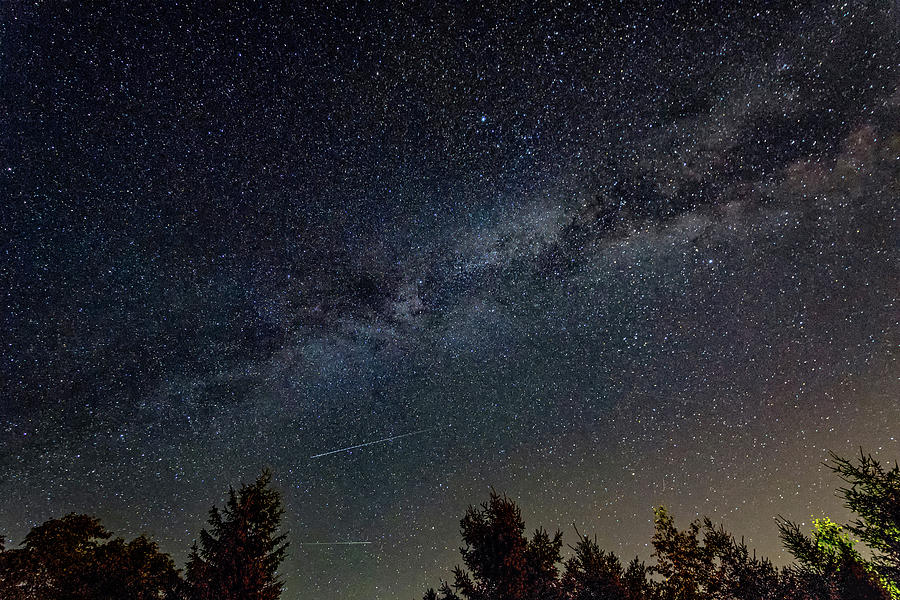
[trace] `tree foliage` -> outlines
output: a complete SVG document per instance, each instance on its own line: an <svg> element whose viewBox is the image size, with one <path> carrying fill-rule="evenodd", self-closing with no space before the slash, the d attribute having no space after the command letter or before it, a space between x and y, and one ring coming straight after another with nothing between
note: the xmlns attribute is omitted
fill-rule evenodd
<svg viewBox="0 0 900 600"><path fill-rule="evenodd" d="M24 539L21 548L5 549L0 545L0 597L9 600L154 600L177 598L181 587L181 580L170 555L161 553L155 543L144 535L127 542L120 537L107 541L112 536L96 518L81 514L70 514L58 519L53 519L33 528Z"/></svg>
<svg viewBox="0 0 900 600"><path fill-rule="evenodd" d="M853 461L834 455L829 467L847 484L837 492L857 518L844 526L826 518L814 519L811 533L806 533L795 523L782 519L777 521L784 547L794 556L795 564L778 569L708 518L694 520L680 531L665 507L654 510L653 563L649 567L635 558L625 567L618 557L576 529L577 541L564 561L562 535L539 528L528 538L520 508L509 498L492 491L487 502L468 508L460 523L462 564L452 570L452 579L425 593L427 600L900 600L900 467L887 468L863 452ZM144 534L130 541L113 537L95 517L73 513L32 528L18 547L9 548L7 539L0 534L0 600L279 600L283 587L277 571L287 552L286 535L279 532L284 510L280 493L271 487L272 474L266 470L254 483L230 490L224 509L210 509L207 529L203 529L190 554L184 581L171 558Z"/></svg>
<svg viewBox="0 0 900 600"><path fill-rule="evenodd" d="M796 524L789 521L779 520L778 525L784 545L797 561L794 570L807 582L821 581L818 591L818 597L854 600L890 600L891 596L887 582L882 580L871 563L865 560L855 548L855 543L841 526L826 518L813 520L813 533L811 537L804 534Z"/></svg>
<svg viewBox="0 0 900 600"><path fill-rule="evenodd" d="M893 468L887 469L871 456L861 452L856 462L842 458L832 453L834 465L827 465L849 485L839 489L838 494L846 501L846 506L858 516L854 522L848 525L848 530L859 538L875 553L873 564L880 575L895 583L900 581L900 466L895 462Z"/></svg>
<svg viewBox="0 0 900 600"><path fill-rule="evenodd" d="M536 530L530 541L525 535L525 525L519 507L511 500L492 491L489 501L478 507L470 506L461 522L461 534L465 545L460 550L466 569L458 565L453 571L454 579L452 585L446 582L441 585L440 595L432 589L425 594L425 599L440 598L447 600L551 600L560 596L557 565L561 559L562 536L559 531L552 537L542 529Z"/></svg>
<svg viewBox="0 0 900 600"><path fill-rule="evenodd" d="M199 543L193 546L187 566L187 579L192 600L277 600L284 586L277 574L278 567L285 557L287 547L286 534L278 535L283 509L280 493L271 487L271 472L266 469L254 483L242 486L237 492L231 487L224 511L214 507L209 511L208 528L201 531Z"/></svg>
<svg viewBox="0 0 900 600"><path fill-rule="evenodd" d="M896 463L888 470L869 454L862 452L856 460L845 459L832 453L833 464L825 464L849 485L838 490L846 506L858 516L850 525L842 526L826 518L814 519L812 536L805 535L797 524L781 519L778 524L784 545L797 560L796 572L807 579L823 580L833 595L843 598L900 600L900 468ZM850 534L858 536L873 557L867 560L856 548L856 542Z"/></svg>
<svg viewBox="0 0 900 600"><path fill-rule="evenodd" d="M572 600L589 600L600 598L611 600L637 600L643 597L647 589L647 568L635 558L625 570L615 553L603 551L595 540L576 531L580 540L573 549L575 554L565 562L565 572L563 578L563 588L566 592L566 597Z"/></svg>
<svg viewBox="0 0 900 600"><path fill-rule="evenodd" d="M713 577L716 557L724 542L723 538L708 519L703 522L695 519L686 530L680 531L675 527L673 518L664 507L656 508L654 521L655 531L652 542L657 560L657 565L651 568L653 572L662 576L663 580L659 588L661 599L666 600L695 600L705 597L706 589Z"/></svg>
<svg viewBox="0 0 900 600"><path fill-rule="evenodd" d="M655 510L655 532L652 541L658 563L650 569L663 578L655 583L655 595L661 600L690 600L725 599L744 600L810 597L801 581L790 572L773 566L769 560L760 558L750 551L743 540L739 541L721 526L717 526L708 518L694 520L683 532L677 529L672 518L664 508Z"/></svg>
<svg viewBox="0 0 900 600"><path fill-rule="evenodd" d="M493 491L488 502L478 508L470 506L461 522L463 567L455 568L452 582L443 582L438 590L429 590L424 600L779 600L900 600L897 572L900 567L900 468L885 469L869 455L861 454L856 462L835 457L831 468L849 485L838 492L858 518L846 527L825 518L815 520L812 536L804 534L794 522L778 520L782 541L797 563L780 569L709 519L697 519L680 531L666 508L655 509L653 544L655 563L648 568L636 558L625 569L616 554L602 550L594 539L577 532L578 540L561 573L557 566L561 561L561 534L551 537L540 528L527 540L518 505ZM858 536L874 557L857 549L858 542L850 536Z"/></svg>

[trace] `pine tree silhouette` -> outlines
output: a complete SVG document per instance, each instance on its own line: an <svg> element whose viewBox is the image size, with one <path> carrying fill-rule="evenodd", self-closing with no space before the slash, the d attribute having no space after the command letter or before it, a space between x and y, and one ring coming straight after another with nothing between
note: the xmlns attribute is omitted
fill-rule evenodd
<svg viewBox="0 0 900 600"><path fill-rule="evenodd" d="M265 470L254 483L242 486L238 492L230 487L228 500L223 511L214 506L210 511L208 522L210 529L201 531L199 543L193 545L187 566L187 577L191 600L277 600L280 596L283 586L277 574L277 568L286 556L286 534L277 535L283 511L280 492L270 487L272 475L269 470Z"/></svg>
<svg viewBox="0 0 900 600"><path fill-rule="evenodd" d="M895 460L893 468L886 469L870 455L860 450L860 455L856 463L832 453L833 465L827 465L847 483L849 487L839 488L838 493L846 502L846 506L859 517L848 526L849 531L858 536L875 554L873 562L879 574L895 585L900 587L900 466Z"/></svg>
<svg viewBox="0 0 900 600"><path fill-rule="evenodd" d="M524 535L525 527L519 507L510 499L492 491L489 501L478 507L470 506L461 522L461 532L465 547L460 549L466 569L458 566L454 570L454 580L452 586L445 582L441 586L439 597L433 589L426 592L425 599L459 600L463 598L467 600L551 600L562 597L557 565L561 559L562 535L558 532L552 537L542 529L538 529L530 540Z"/></svg>

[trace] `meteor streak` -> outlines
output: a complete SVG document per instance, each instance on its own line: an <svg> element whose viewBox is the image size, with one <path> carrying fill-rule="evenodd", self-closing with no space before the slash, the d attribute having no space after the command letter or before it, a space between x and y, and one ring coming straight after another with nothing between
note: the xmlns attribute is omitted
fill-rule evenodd
<svg viewBox="0 0 900 600"><path fill-rule="evenodd" d="M296 545L303 546L309 545L312 546L323 546L346 545L368 545L373 543L370 541L349 541L345 542L311 542L299 543Z"/></svg>
<svg viewBox="0 0 900 600"><path fill-rule="evenodd" d="M347 451L375 444L387 442L406 437L419 434L428 431L433 428L427 428L403 434L381 439L360 444L330 451L310 456L313 459L329 455Z"/></svg>

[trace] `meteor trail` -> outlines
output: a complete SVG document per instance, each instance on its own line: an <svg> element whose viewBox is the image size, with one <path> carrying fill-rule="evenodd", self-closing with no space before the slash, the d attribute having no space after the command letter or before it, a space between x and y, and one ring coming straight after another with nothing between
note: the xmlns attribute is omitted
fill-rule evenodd
<svg viewBox="0 0 900 600"><path fill-rule="evenodd" d="M326 452L310 456L313 459L350 450L384 442L394 441L393 440L418 434L428 431L433 428L428 428L394 436L347 447Z"/></svg>
<svg viewBox="0 0 900 600"><path fill-rule="evenodd" d="M346 542L312 542L298 543L297 545L303 546L307 545L318 546L349 545L368 545L373 543L370 541L348 541Z"/></svg>

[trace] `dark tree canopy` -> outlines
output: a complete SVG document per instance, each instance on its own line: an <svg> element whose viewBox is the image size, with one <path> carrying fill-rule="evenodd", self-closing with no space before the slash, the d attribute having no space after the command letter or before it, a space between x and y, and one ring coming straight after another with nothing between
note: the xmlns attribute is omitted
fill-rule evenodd
<svg viewBox="0 0 900 600"><path fill-rule="evenodd" d="M698 520L692 522L686 530L680 531L675 527L674 520L664 508L660 507L655 512L655 531L652 541L658 564L651 570L664 578L660 587L661 597L667 600L693 600L703 598L715 570L716 556L721 550L724 543L723 537L708 519L702 522Z"/></svg>
<svg viewBox="0 0 900 600"><path fill-rule="evenodd" d="M655 563L648 568L636 558L625 569L616 554L602 550L595 540L576 531L578 540L560 573L562 539L559 532L552 538L540 528L529 541L524 534L525 528L518 505L493 491L488 502L478 507L470 506L461 522L463 567L455 568L453 580L425 593L424 600L834 600L900 600L900 580L896 577L900 562L900 468L885 469L869 455L861 454L856 463L834 456L832 468L849 486L838 491L858 518L846 528L826 518L815 519L812 537L804 534L796 524L781 519L778 523L784 544L797 562L779 569L708 518L695 520L679 531L672 516L662 506L655 511L653 543ZM858 536L872 552L870 560L856 548L850 534Z"/></svg>
<svg viewBox="0 0 900 600"><path fill-rule="evenodd" d="M845 499L846 506L858 516L851 524L843 527L826 518L815 519L812 535L807 537L796 523L780 519L778 524L784 545L798 561L794 568L798 576L810 581L822 581L840 598L883 600L900 598L900 467L895 463L893 469L887 469L871 456L861 451L856 461L845 459L832 453L833 464L825 464L849 485L838 490L838 495ZM855 547L851 534L858 536L872 554L872 560L866 559Z"/></svg>
<svg viewBox="0 0 900 600"><path fill-rule="evenodd" d="M181 585L180 577L171 558L160 552L156 543L142 535L128 543L119 537L107 542L111 535L96 518L86 515L70 514L58 519L54 519L32 529L19 548L4 550L0 545L0 598L7 600L154 600L177 598Z"/></svg>
<svg viewBox="0 0 900 600"><path fill-rule="evenodd" d="M900 600L900 467L885 468L870 455L862 454L854 461L835 456L829 467L848 484L837 491L857 518L843 526L826 518L814 519L811 535L789 520L777 520L785 548L794 556L795 564L778 569L708 518L694 520L680 531L666 508L656 508L652 541L655 563L648 567L636 558L625 567L616 554L602 550L595 539L581 534L564 561L562 535L539 528L528 538L519 506L507 497L492 491L487 502L468 508L460 523L462 565L453 569L453 579L425 593L424 600ZM113 537L94 516L72 513L34 527L18 547L7 548L7 539L0 534L0 600L279 600L283 587L277 571L287 551L286 535L279 531L284 510L280 493L271 486L272 474L266 469L254 483L230 490L224 509L211 508L207 525L191 550L184 581L171 558L144 534L130 541Z"/></svg>
<svg viewBox="0 0 900 600"><path fill-rule="evenodd" d="M645 572L641 572L639 583L633 572L628 577L615 553L602 551L594 538L579 534L579 540L574 549L575 555L565 562L565 572L563 578L563 587L570 592L568 596L572 600L590 600L596 598L603 598L609 600L630 600L640 598L640 587L646 577ZM629 569L641 569L635 560ZM631 586L637 588L632 591Z"/></svg>
<svg viewBox="0 0 900 600"><path fill-rule="evenodd" d="M815 519L813 536L806 536L794 522L780 520L778 524L784 545L797 561L793 568L800 578L810 583L821 582L820 587L826 592L819 591L819 597L828 598L833 597L850 600L888 600L892 597L889 589L892 585L890 581L880 577L874 567L855 550L853 542L842 527L827 519Z"/></svg>
<svg viewBox="0 0 900 600"><path fill-rule="evenodd" d="M895 461L893 468L887 469L871 456L861 452L856 462L831 454L835 464L828 466L849 485L838 490L839 495L845 499L847 507L859 517L847 528L876 553L873 562L879 574L895 582L900 582L900 465Z"/></svg>
<svg viewBox="0 0 900 600"><path fill-rule="evenodd" d="M756 558L743 541L739 541L722 527L714 525L709 518L699 519L690 523L687 529L679 531L675 526L673 518L662 507L655 511L655 533L652 539L657 564L650 570L663 578L654 584L655 596L661 600L699 600L723 598L738 600L748 600L772 598L804 598L803 588L789 572L775 568L766 558Z"/></svg>
<svg viewBox="0 0 900 600"><path fill-rule="evenodd" d="M509 498L492 492L489 501L478 507L470 506L461 522L461 532L465 547L460 549L467 571L459 566L455 568L452 587L446 583L441 588L441 598L451 600L462 598L468 600L541 600L559 597L558 564L561 559L562 535L558 532L552 537L541 529L537 530L530 540L525 536L525 525L519 507ZM430 589L424 598L438 598L437 593Z"/></svg>
<svg viewBox="0 0 900 600"><path fill-rule="evenodd" d="M214 507L210 510L208 522L210 529L201 531L199 543L193 546L187 567L187 579L192 600L276 600L280 597L283 585L277 574L278 567L285 557L287 548L286 535L278 533L283 512L282 500L279 492L271 487L271 472L266 469L254 483L242 486L237 492L231 487L224 511Z"/></svg>

